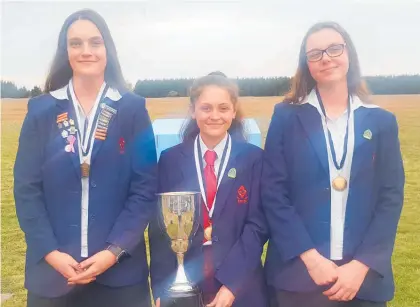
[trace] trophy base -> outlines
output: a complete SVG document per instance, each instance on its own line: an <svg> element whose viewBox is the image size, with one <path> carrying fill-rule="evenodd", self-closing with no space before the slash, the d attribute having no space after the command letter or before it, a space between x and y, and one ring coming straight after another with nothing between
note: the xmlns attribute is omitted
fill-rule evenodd
<svg viewBox="0 0 420 307"><path fill-rule="evenodd" d="M161 307L204 307L201 291L196 287L194 290L186 292L177 292L167 291L165 297L161 299Z"/></svg>

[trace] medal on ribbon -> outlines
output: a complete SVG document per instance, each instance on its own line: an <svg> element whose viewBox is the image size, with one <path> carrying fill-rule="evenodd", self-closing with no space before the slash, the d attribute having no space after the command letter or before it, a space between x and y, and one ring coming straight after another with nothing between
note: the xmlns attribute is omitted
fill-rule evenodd
<svg viewBox="0 0 420 307"><path fill-rule="evenodd" d="M211 241L212 235L212 223L211 219L213 214L217 195L217 191L222 179L225 172L230 155L231 151L231 138L229 133L224 150L222 156L218 174L216 178L217 178L217 183L216 194L210 208L209 204L207 204L206 189L203 178L204 178L204 172L201 147L199 141L199 136L198 134L194 143L194 155L196 167L197 175L199 182L200 190L204 205L208 214L209 220L209 225L204 230L204 237L207 241Z"/></svg>
<svg viewBox="0 0 420 307"><path fill-rule="evenodd" d="M106 105L103 101L109 87L106 84L101 90L98 103L94 109L95 115L92 121L89 123L89 117L86 117L84 125L83 136L80 132L80 129L75 128L72 124L76 124L79 128L81 124L80 119L79 108L74 104L75 96L74 92L70 90L70 85L67 90L68 92L68 97L71 99L76 111L76 121L71 119L63 122L64 126L68 125L72 125L68 128L71 137L75 133L77 133L78 139L78 145L80 149L80 157L81 161L80 168L82 177L85 178L89 177L90 173L90 157L92 150L94 138L94 134L98 133L98 122L100 117L103 113L104 107ZM106 135L106 131L100 130L99 127L99 132L103 140L105 139ZM100 111L99 110L99 106L101 106Z"/></svg>
<svg viewBox="0 0 420 307"><path fill-rule="evenodd" d="M212 237L212 226L210 223L210 226L206 227L204 230L204 236L207 241L211 241Z"/></svg>
<svg viewBox="0 0 420 307"><path fill-rule="evenodd" d="M194 152L196 168L201 194L205 205L209 214L210 219L214 209L214 205L217 196L217 192L213 202L212 208L210 210L208 203L207 205L206 190L204 185L203 174L204 170L203 165L201 147L199 143L199 134L196 138L194 145ZM224 149L219 170L217 177L217 190L219 186L226 168L230 156L231 148L231 138L228 133L228 138Z"/></svg>
<svg viewBox="0 0 420 307"><path fill-rule="evenodd" d="M316 89L316 93L325 121L325 125L327 129L328 139L330 149L332 158L335 167L339 172L343 168L347 155L348 141L349 121L351 112L350 101L350 96L348 97L347 108L347 120L346 131L344 141L344 145L343 154L340 163L338 163L335 149L331 134L327 124L327 117L325 109L321 98L318 89ZM347 179L340 175L333 179L332 183L332 187L337 191L343 192L347 188L348 184Z"/></svg>

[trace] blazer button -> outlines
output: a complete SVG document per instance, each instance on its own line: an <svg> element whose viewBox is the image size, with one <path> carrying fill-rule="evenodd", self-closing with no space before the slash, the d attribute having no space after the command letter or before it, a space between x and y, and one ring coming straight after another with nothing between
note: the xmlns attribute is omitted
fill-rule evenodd
<svg viewBox="0 0 420 307"><path fill-rule="evenodd" d="M94 188L97 187L96 182L92 180L91 182L91 186Z"/></svg>

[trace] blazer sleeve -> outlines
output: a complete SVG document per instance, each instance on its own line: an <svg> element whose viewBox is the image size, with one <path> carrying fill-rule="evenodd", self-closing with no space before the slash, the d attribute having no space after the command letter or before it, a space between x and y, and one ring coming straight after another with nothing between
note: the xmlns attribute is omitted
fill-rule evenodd
<svg viewBox="0 0 420 307"><path fill-rule="evenodd" d="M246 221L241 236L231 249L222 263L217 270L215 276L221 283L231 290L236 297L243 288L243 285L251 278L255 271L261 264L261 257L264 245L268 238L268 230L263 210L262 211L260 192L260 184L262 169L262 153L254 163L252 174L252 183L248 203L249 209Z"/></svg>
<svg viewBox="0 0 420 307"><path fill-rule="evenodd" d="M285 262L296 257L306 251L315 247L305 227L290 198L290 182L285 155L286 150L285 143L287 122L292 112L291 107L285 103L276 104L267 135L265 146L262 181L262 203L264 208L270 231L270 241L275 244Z"/></svg>
<svg viewBox="0 0 420 307"><path fill-rule="evenodd" d="M150 118L145 106L145 99L141 97L141 101L135 101L136 109L134 119L134 133L133 144L129 148L131 156L131 176L128 196L123 209L117 218L109 235L107 242L118 246L130 254L140 242L144 240L144 232L148 224L153 213L156 202L157 174L157 161L154 134Z"/></svg>
<svg viewBox="0 0 420 307"><path fill-rule="evenodd" d="M42 102L31 98L28 103L28 111L24 120L19 139L19 143L14 168L14 192L16 211L17 217L21 228L25 235L28 250L34 255L32 261L37 262L52 251L58 250L58 243L52 228L46 208L45 204L43 188L42 166L44 162L44 145L42 140L47 137L45 129L41 128L37 115L38 111L37 104Z"/></svg>
<svg viewBox="0 0 420 307"><path fill-rule="evenodd" d="M377 175L375 176L379 182L378 196L373 218L371 221L363 241L357 250L354 259L358 260L383 276L388 269L391 259L399 220L403 204L405 176L398 135L398 127L396 119L394 115L390 113L385 113L391 117L382 121L386 125L379 135L379 146L377 154Z"/></svg>
<svg viewBox="0 0 420 307"><path fill-rule="evenodd" d="M164 232L160 228L158 220L158 211L155 210L149 226L148 233L150 252L150 270L151 284L154 300L163 297L165 292L165 288L168 288L172 281L177 267L177 262L175 254L171 249L169 240ZM163 151L160 157L158 165L158 172L159 176L158 181L158 192L165 192L165 187L169 187L168 178L166 175L169 165L168 165L165 151Z"/></svg>

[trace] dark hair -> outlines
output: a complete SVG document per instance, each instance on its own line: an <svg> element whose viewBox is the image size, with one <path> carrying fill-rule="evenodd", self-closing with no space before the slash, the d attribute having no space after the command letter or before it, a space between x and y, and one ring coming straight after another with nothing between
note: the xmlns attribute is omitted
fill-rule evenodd
<svg viewBox="0 0 420 307"><path fill-rule="evenodd" d="M190 109L194 109L196 101L197 101L205 88L212 85L225 89L228 93L236 111L236 115L228 131L232 138L232 139L240 141L245 141L244 131L242 122L243 118L242 112L238 104L239 92L237 84L231 80L223 73L219 71L215 71L194 81L190 90ZM199 133L200 131L196 121L190 117L184 125L181 131L181 137L183 142L193 141Z"/></svg>
<svg viewBox="0 0 420 307"><path fill-rule="evenodd" d="M118 60L116 48L109 29L104 19L95 11L88 9L84 9L71 14L64 22L60 31L59 35L57 48L50 70L45 83L44 92L49 92L60 88L66 85L72 77L73 72L69 62L67 50L67 33L70 26L77 20L88 20L97 26L103 38L106 50L107 60L107 64L105 70L105 80L110 86L119 90L123 90L127 88L123 77L121 68Z"/></svg>
<svg viewBox="0 0 420 307"><path fill-rule="evenodd" d="M361 75L360 66L357 53L353 42L349 34L338 23L332 22L321 22L312 26L307 32L302 41L299 56L299 62L297 70L292 80L291 90L286 94L285 101L291 103L299 104L303 101L316 85L316 82L311 75L308 67L306 55L306 44L309 36L314 33L324 29L332 29L339 33L345 41L349 59L349 69L347 75L347 84L350 95L356 95L365 102L369 102L369 92L365 83Z"/></svg>
<svg viewBox="0 0 420 307"><path fill-rule="evenodd" d="M208 76L214 75L217 76L221 76L227 78L226 74L222 73L224 72L219 71L215 71L210 73L209 72Z"/></svg>

